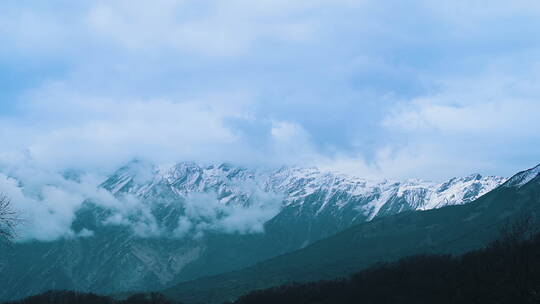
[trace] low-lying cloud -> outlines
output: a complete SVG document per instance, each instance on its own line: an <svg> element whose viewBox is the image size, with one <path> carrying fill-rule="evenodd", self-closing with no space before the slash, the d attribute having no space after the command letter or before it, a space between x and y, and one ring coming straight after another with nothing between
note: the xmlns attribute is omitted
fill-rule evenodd
<svg viewBox="0 0 540 304"><path fill-rule="evenodd" d="M122 226L130 228L136 236L145 238L162 237L170 238L201 237L207 232L248 234L253 233L263 233L265 223L279 213L283 199L277 194L267 193L253 185L245 187L246 200L228 203L219 200L214 192L191 193L184 197L177 197L172 207L183 212L174 228L166 227L155 215L152 210L165 202L157 201L148 201L130 194L114 195L106 189L99 187L104 178L81 173L74 178L66 178L64 174L51 173L34 168L14 169L10 174L0 173L0 193L5 193L11 200L13 207L23 220L18 228L18 241L38 240L43 241L52 241L62 238L91 237L96 232L86 228L75 231L72 225L76 219L78 211L88 207L87 203L91 201L91 208L102 208L108 212L105 218L100 219L99 225L108 226Z"/></svg>
<svg viewBox="0 0 540 304"><path fill-rule="evenodd" d="M178 223L178 227L174 231L174 235L181 236L192 234L199 236L207 231L247 234L245 233L260 233L264 232L264 224L278 214L282 206L283 199L280 195L271 193L265 193L260 190L256 190L250 194L249 200L243 204L225 204L219 201L214 193L193 193L188 195L184 204L185 210L185 215L181 216Z"/></svg>

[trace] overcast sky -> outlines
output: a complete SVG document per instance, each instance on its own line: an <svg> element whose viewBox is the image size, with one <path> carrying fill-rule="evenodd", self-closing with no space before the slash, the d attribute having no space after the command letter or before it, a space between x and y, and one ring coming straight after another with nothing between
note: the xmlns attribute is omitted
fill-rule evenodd
<svg viewBox="0 0 540 304"><path fill-rule="evenodd" d="M73 168L104 173L136 157L162 163L189 160L202 162L227 161L251 166L314 165L367 178L402 178L417 177L437 180L473 172L506 176L540 163L540 2L536 0L490 1L460 0L445 1L315 0L216 0L90 1L52 0L48 1L2 0L0 4L0 167L28 164L54 170Z"/></svg>

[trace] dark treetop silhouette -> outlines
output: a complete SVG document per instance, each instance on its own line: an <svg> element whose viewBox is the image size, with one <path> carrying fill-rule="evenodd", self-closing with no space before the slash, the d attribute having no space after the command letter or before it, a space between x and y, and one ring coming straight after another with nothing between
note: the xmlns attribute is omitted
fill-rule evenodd
<svg viewBox="0 0 540 304"><path fill-rule="evenodd" d="M10 241L14 238L15 234L15 225L21 220L17 216L17 214L11 206L11 201L7 195L0 193L0 240L6 241Z"/></svg>

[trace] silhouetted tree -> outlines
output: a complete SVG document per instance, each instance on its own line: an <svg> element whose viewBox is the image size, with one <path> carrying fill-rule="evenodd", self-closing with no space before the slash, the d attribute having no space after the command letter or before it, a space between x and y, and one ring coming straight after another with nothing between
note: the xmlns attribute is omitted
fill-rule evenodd
<svg viewBox="0 0 540 304"><path fill-rule="evenodd" d="M4 194L0 194L0 240L10 241L14 238L15 234L15 227L21 220L17 217L17 213L12 209L11 204L9 197Z"/></svg>

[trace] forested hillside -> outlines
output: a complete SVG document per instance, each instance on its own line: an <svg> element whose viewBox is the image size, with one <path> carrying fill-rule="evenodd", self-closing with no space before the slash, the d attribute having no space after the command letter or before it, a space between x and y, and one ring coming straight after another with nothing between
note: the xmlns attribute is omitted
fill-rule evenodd
<svg viewBox="0 0 540 304"><path fill-rule="evenodd" d="M421 255L404 258L394 263L379 264L358 273L347 279L330 281L322 281L305 284L292 284L254 292L238 300L234 304L298 304L401 303L436 303L440 304L467 303L540 303L540 234L531 235L530 226L523 225L523 221L507 230L502 239L493 243L484 249L471 252L458 257L446 255Z"/></svg>

